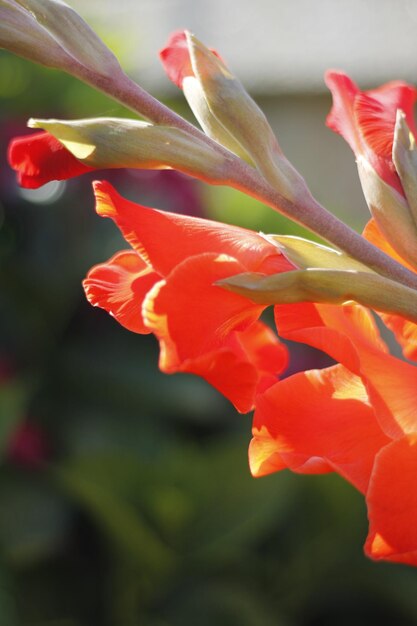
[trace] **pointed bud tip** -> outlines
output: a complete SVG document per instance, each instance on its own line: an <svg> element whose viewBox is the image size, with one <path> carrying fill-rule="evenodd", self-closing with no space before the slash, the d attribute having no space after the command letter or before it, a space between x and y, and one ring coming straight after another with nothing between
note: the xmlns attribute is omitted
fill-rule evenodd
<svg viewBox="0 0 417 626"><path fill-rule="evenodd" d="M30 118L27 122L27 127L30 128L42 128L42 121L46 121L34 118Z"/></svg>

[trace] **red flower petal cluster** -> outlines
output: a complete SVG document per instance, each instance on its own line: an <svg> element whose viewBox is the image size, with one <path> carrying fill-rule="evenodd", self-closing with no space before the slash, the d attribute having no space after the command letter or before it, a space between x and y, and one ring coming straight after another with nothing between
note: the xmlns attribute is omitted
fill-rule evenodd
<svg viewBox="0 0 417 626"><path fill-rule="evenodd" d="M401 81L393 81L373 90L361 91L357 86L346 74L336 71L328 71L325 76L325 81L333 96L333 107L326 120L327 125L333 130L343 136L357 157L362 155L366 159L385 182L396 189L400 194L404 195L401 183L392 161L392 152L397 109L402 110L411 131L415 134L416 130L414 121L413 108L417 98L417 89Z"/></svg>
<svg viewBox="0 0 417 626"><path fill-rule="evenodd" d="M330 71L326 75L326 82L333 94L333 107L327 119L328 126L343 136L349 144L357 156L363 154L374 167L383 180L405 196L404 191L394 165L392 154L394 132L397 110L402 109L408 125L415 138L417 136L413 110L417 97L417 89L401 81L390 82L374 90L362 92L348 76L340 72ZM380 314L384 322L395 335L403 350L405 357L417 360L417 324L396 315ZM416 270L396 252L381 231L374 219L368 222L363 234L366 239L411 270Z"/></svg>
<svg viewBox="0 0 417 626"><path fill-rule="evenodd" d="M207 220L160 211L135 204L120 197L107 182L95 183L98 215L113 219L131 247L92 269L83 283L87 297L92 304L104 308L129 330L140 333L154 333L160 344L160 369L166 373L189 372L202 376L229 399L241 413L253 409L255 395L275 383L287 364L287 351L270 329L258 319L265 308L215 285L217 280L248 271L271 274L294 269L274 245L252 231Z"/></svg>
<svg viewBox="0 0 417 626"><path fill-rule="evenodd" d="M285 338L306 343L326 352L340 364L323 370L303 372L274 385L257 399L250 453L250 463L253 474L259 476L285 468L302 473L321 473L336 471L365 495L368 509L369 529L365 550L369 557L417 565L417 501L414 481L417 464L417 367L391 355L381 338L371 312L358 305L304 304L276 306L275 317L279 335ZM334 105L328 120L329 125L344 136L356 153L365 153L387 183L400 188L401 184L393 166L391 153L396 112L398 105L405 111L412 129L411 106L415 99L415 90L401 83L393 83L363 95L346 75L330 73L326 78L333 92ZM397 315L380 314L383 320L395 334L407 358L416 360L417 355L417 325ZM364 236L392 257L406 265L380 232L372 219L365 229Z"/></svg>

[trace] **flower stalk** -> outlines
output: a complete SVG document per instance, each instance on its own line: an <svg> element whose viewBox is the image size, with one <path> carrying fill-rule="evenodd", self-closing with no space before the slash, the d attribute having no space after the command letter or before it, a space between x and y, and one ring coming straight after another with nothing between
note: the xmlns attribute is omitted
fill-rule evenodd
<svg viewBox="0 0 417 626"><path fill-rule="evenodd" d="M196 127L159 101L124 74L110 78L99 75L86 68L82 68L82 77L85 82L102 91L147 120L154 123L169 126L183 130L205 143L224 157L224 167L228 170L222 177L221 184L226 184L248 194L310 230L325 240L382 275L399 282L411 288L417 289L417 276L366 240L317 202L309 192L302 200L292 201L286 198L278 191L254 168L209 137Z"/></svg>

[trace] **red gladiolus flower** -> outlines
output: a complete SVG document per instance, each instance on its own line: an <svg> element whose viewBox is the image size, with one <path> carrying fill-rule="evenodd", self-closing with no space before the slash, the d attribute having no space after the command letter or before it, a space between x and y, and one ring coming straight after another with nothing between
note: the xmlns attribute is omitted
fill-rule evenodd
<svg viewBox="0 0 417 626"><path fill-rule="evenodd" d="M415 135L416 131L413 114L413 108L417 98L417 90L412 86L400 81L394 81L373 90L361 91L353 81L344 73L335 71L328 71L325 76L325 81L333 96L333 107L326 121L327 125L336 132L342 135L357 156L363 156L385 182L396 189L400 194L404 195L401 183L392 161L392 150L397 110L400 109L404 112L408 126Z"/></svg>
<svg viewBox="0 0 417 626"><path fill-rule="evenodd" d="M338 364L327 369L299 373L270 387L257 397L249 456L252 473L258 477L285 468L302 473L337 472L365 495L369 520L369 531L365 546L365 553L375 559L381 559L417 565L417 501L414 497L414 483L417 464L417 366L390 355L370 312L359 305L303 304L275 306L275 317L279 335L290 340L306 343L329 354ZM393 163L392 150L397 108L404 110L409 127L413 130L412 106L416 98L416 90L402 83L392 83L374 91L362 93L347 76L332 72L327 75L327 82L333 93L334 105L327 122L332 128L343 135L357 155L365 157L383 180L406 197ZM398 315L379 313L384 322L393 331L408 359L417 359L417 325ZM393 247L372 219L365 228L364 237L412 271L412 267ZM304 397L310 398L307 406Z"/></svg>
<svg viewBox="0 0 417 626"><path fill-rule="evenodd" d="M137 89L132 100L131 83L114 82L107 72L109 92L151 120L151 124L105 120L62 122L33 119L32 126L49 128L89 166L79 161L47 131L16 139L9 147L9 160L22 186L37 187L53 179L62 180L102 167L173 167L212 183L230 184L266 201L330 239L344 254L305 242L282 248L300 269L295 274L266 281L262 277L298 269L280 253L278 238L269 238L241 228L144 207L121 198L107 182L95 183L98 215L112 218L130 246L90 270L83 284L89 301L110 313L124 327L139 334L153 333L160 344L160 369L166 373L183 372L196 373L225 395L241 413L255 409L249 456L252 474L261 476L286 468L303 474L337 472L365 495L369 517L369 532L364 549L370 557L417 565L417 500L414 485L417 463L417 366L391 355L381 336L371 310L350 302L354 297L368 305L383 307L382 319L395 334L407 358L417 358L417 325L391 311L400 311L415 320L414 278L339 225L313 200L301 177L287 160L262 112L219 58L188 32L174 33L160 56L170 79L182 89L204 132L218 143L209 142ZM329 72L325 80L333 93L333 107L326 123L345 138L356 155L363 189L374 219L366 226L364 237L415 272L417 267L417 186L413 112L417 89L398 81L363 93L345 73ZM281 338L308 344L332 356L337 364L322 370L301 372L278 382L287 362L287 351L272 330L259 319L266 307L238 294L247 292L260 302L298 302L275 306L275 322ZM386 287L386 298L380 298L380 284ZM350 287L356 275L360 290ZM278 192L280 203L270 200ZM87 74L94 85L94 73Z"/></svg>
<svg viewBox="0 0 417 626"><path fill-rule="evenodd" d="M121 198L107 182L95 183L98 213L115 221L131 248L115 255L107 262L92 268L84 282L85 291L90 302L105 309L129 330L140 333L154 333L160 342L160 366L163 372L191 372L203 377L232 401L239 411L245 412L253 408L255 395L274 384L287 363L287 352L270 329L258 319L265 307L257 305L238 295L228 292L214 284L219 279L247 271L269 274L291 270L292 266L275 246L256 233L241 228L143 207Z"/></svg>
<svg viewBox="0 0 417 626"><path fill-rule="evenodd" d="M414 530L417 517L417 506L412 499L414 475L417 462L417 420L414 412L417 402L417 368L390 355L369 312L360 306L303 305L276 306L276 321L280 336L309 344L327 353L341 364L322 370L301 373L272 386L257 399L250 455L251 470L256 475L262 475L288 467L296 472L315 473L335 471L348 480L366 496L370 525L364 551L373 558L389 560L417 565L417 534ZM330 71L326 78L335 100L327 124L346 139L356 155L364 157L384 181L405 197L405 193L393 162L392 151L397 109L403 109L409 129L415 132L412 110L417 91L406 84L397 82L369 92L361 92L346 75ZM385 313L379 315L397 337L406 357L417 359L417 325L400 316ZM365 238L408 268L414 268L392 247L373 218L364 231ZM308 407L299 403L308 394Z"/></svg>
<svg viewBox="0 0 417 626"><path fill-rule="evenodd" d="M389 354L370 313L359 305L338 306L322 304L276 306L276 321L280 336L305 343L326 352L341 364L326 369L299 373L272 386L257 398L253 429L254 436L250 448L250 463L253 475L260 476L286 468L302 473L321 473L335 471L349 481L366 496L370 526L364 550L370 557L417 565L417 505L412 497L417 463L417 368Z"/></svg>
<svg viewBox="0 0 417 626"><path fill-rule="evenodd" d="M339 72L331 71L326 73L326 82L333 95L333 107L327 119L328 126L343 136L349 144L357 156L362 155L368 160L384 181L393 187L405 198L405 193L394 164L392 155L395 123L398 108L403 111L409 129L416 137L416 128L414 120L413 109L417 96L417 89L400 81L391 82L374 90L362 92L349 77ZM417 359L417 324L397 315L379 314L384 322L395 335L403 350L405 358ZM397 261L413 271L416 269L401 255L401 248L395 249L388 239L391 233L389 229L383 232L373 218L367 225L363 233L365 238ZM391 232L395 232L397 217L393 210ZM402 250L406 255L407 244Z"/></svg>

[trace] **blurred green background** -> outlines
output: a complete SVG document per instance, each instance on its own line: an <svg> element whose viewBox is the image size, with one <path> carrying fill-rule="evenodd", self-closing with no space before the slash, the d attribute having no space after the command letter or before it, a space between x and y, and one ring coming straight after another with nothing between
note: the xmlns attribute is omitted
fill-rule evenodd
<svg viewBox="0 0 417 626"><path fill-rule="evenodd" d="M225 188L210 189L174 172L111 172L50 185L38 191L19 190L5 160L8 139L25 131L25 120L30 116L75 118L93 115L126 115L119 106L70 78L0 53L0 504L0 626L364 626L417 624L417 571L404 566L371 563L361 553L368 526L363 498L337 476L298 476L285 472L257 480L250 478L247 461L252 416L238 416L229 404L203 381L187 375L165 376L158 372L156 340L126 331L104 312L87 305L80 283L91 265L103 261L124 245L112 223L95 216L91 187L92 178L105 177L130 199L157 207L225 220L266 232L302 233L293 224L252 200ZM283 147L327 206L359 228L366 220L357 185L350 196L348 187L355 176L353 159L323 126L330 99L322 94L266 96L258 98L279 131ZM293 345L290 371L327 364L320 355ZM328 167L336 168L341 176L324 185ZM181 99L170 101L176 109L188 115Z"/></svg>

